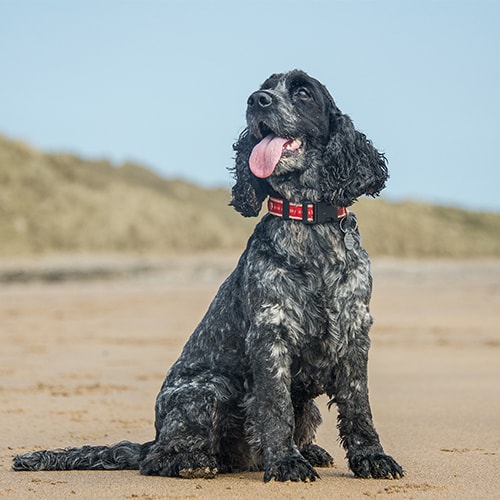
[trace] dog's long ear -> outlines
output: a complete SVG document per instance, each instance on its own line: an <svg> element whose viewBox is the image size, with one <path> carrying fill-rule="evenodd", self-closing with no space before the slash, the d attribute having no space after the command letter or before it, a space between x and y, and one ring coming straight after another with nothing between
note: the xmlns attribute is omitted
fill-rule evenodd
<svg viewBox="0 0 500 500"><path fill-rule="evenodd" d="M259 214L262 204L267 195L266 189L263 181L255 177L251 172L249 166L249 159L253 146L250 140L248 131L246 128L240 135L239 139L233 146L234 151L236 152L235 165L232 171L236 181L232 189L232 198L230 205L232 206L245 217L254 217Z"/></svg>
<svg viewBox="0 0 500 500"><path fill-rule="evenodd" d="M343 206L350 206L359 197L363 195L377 196L384 187L389 175L385 156L376 149L363 133L356 130L349 116L342 114L332 101L333 107L330 118L330 138L325 150L324 161L324 170L322 178L324 197L332 204Z"/></svg>

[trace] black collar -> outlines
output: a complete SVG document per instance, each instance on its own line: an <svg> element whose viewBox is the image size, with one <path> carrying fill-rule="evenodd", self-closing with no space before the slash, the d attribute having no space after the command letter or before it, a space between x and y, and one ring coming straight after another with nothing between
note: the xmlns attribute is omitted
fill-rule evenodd
<svg viewBox="0 0 500 500"><path fill-rule="evenodd" d="M315 203L306 201L299 204L292 203L285 199L271 195L268 200L268 210L270 214L280 217L284 220L295 220L300 221L306 224L319 224L339 221L347 216L347 208L332 206L325 202L319 202Z"/></svg>

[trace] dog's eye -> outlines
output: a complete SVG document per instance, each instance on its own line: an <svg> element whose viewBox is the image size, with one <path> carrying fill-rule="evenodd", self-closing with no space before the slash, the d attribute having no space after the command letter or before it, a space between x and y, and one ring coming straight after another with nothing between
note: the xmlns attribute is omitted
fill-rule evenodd
<svg viewBox="0 0 500 500"><path fill-rule="evenodd" d="M295 95L302 99L310 99L311 97L311 96L308 90L304 87L300 87L295 91Z"/></svg>

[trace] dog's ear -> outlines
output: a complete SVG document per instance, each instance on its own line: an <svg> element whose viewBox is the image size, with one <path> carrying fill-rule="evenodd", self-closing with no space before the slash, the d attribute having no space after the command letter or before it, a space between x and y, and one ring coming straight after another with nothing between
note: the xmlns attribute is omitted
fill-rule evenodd
<svg viewBox="0 0 500 500"><path fill-rule="evenodd" d="M325 150L324 161L324 170L322 178L324 197L332 204L342 206L350 206L359 197L363 195L377 196L384 187L389 175L385 156L376 149L363 133L356 130L349 116L342 114L332 101L333 107L330 119L330 138Z"/></svg>
<svg viewBox="0 0 500 500"><path fill-rule="evenodd" d="M247 128L241 134L238 140L233 146L234 151L236 152L235 165L232 171L236 181L232 189L232 198L230 205L232 206L245 217L254 217L259 214L262 204L267 195L266 188L263 181L252 174L249 167L249 158L254 144L251 143Z"/></svg>

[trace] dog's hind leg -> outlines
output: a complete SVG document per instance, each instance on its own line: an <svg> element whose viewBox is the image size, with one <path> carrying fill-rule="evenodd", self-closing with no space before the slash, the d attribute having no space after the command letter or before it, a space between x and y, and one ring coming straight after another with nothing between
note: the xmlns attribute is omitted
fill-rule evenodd
<svg viewBox="0 0 500 500"><path fill-rule="evenodd" d="M218 459L221 438L219 420L222 406L226 404L224 391L214 376L207 375L172 382L164 385L158 397L156 407L156 422L157 436L154 444L140 466L141 474L191 478L213 478L221 469Z"/></svg>
<svg viewBox="0 0 500 500"><path fill-rule="evenodd" d="M319 409L314 401L311 399L302 403L294 404L295 418L295 427L294 440L302 455L310 464L316 467L329 467L333 466L334 460L332 456L324 449L314 443L316 430L322 422L321 415Z"/></svg>

